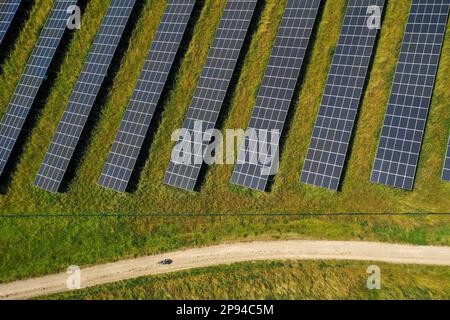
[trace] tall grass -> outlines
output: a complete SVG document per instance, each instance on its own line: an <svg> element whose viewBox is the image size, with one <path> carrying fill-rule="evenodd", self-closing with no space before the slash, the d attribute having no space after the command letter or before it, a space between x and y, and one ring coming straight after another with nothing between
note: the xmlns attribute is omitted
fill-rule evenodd
<svg viewBox="0 0 450 320"><path fill-rule="evenodd" d="M80 217L0 218L0 282L7 282L17 279L64 271L70 265L86 265L109 262L117 259L161 253L184 248L205 246L231 241L238 241L290 239L311 239L380 241L394 243L407 243L421 245L450 245L450 216L378 216L370 219L365 216L325 216L321 217L309 216L227 216L219 217L119 217Z"/></svg>
<svg viewBox="0 0 450 320"><path fill-rule="evenodd" d="M305 300L312 299L365 299L370 300L393 299L440 299L445 300L450 297L450 278L446 276L449 268L443 267L436 267L401 265L377 264L381 270L381 290L368 290L367 285L368 275L366 271L371 262L344 262L323 261L313 262L309 261L297 262L268 262L246 263L202 269L160 276L156 276L121 282L109 285L105 285L74 292L54 295L46 298L53 299L196 299L280 299L284 300L297 299Z"/></svg>

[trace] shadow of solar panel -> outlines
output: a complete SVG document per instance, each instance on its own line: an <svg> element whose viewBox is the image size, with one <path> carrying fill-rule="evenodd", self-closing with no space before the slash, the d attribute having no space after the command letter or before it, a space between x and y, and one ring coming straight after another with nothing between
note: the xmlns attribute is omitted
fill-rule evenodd
<svg viewBox="0 0 450 320"><path fill-rule="evenodd" d="M265 192L270 175L274 170L278 158L279 140L274 138L279 137L283 129L303 63L311 34L314 26L321 0L288 0L267 68L259 92L249 125L247 133L251 132L255 135L247 134L240 149L237 163L231 179L232 183L238 185ZM267 144L266 148L259 145L263 140ZM260 139L263 135L266 139Z"/></svg>
<svg viewBox="0 0 450 320"><path fill-rule="evenodd" d="M144 66L130 101L104 168L100 177L99 184L104 187L120 192L125 192L155 111L157 105L168 77L193 10L196 0L169 0L166 9Z"/></svg>
<svg viewBox="0 0 450 320"><path fill-rule="evenodd" d="M82 72L78 79L71 97L54 136L35 180L34 184L42 189L52 192L57 192L59 189L69 164L79 140L89 115L109 68L114 55L134 6L135 1L127 0L112 0L105 17L97 34Z"/></svg>
<svg viewBox="0 0 450 320"><path fill-rule="evenodd" d="M450 4L450 0L414 0L411 9L398 62L391 94L383 126L371 179L372 182L412 191L428 114L437 72L441 50L446 28Z"/></svg>
<svg viewBox="0 0 450 320"><path fill-rule="evenodd" d="M443 180L446 181L450 182L450 136L449 138L447 147L447 151L444 166L442 177Z"/></svg>
<svg viewBox="0 0 450 320"><path fill-rule="evenodd" d="M41 32L36 45L28 61L23 74L16 88L12 98L2 119L0 125L0 176L4 169L16 143L31 108L49 68L66 29L67 20L69 16L67 9L72 5L76 4L78 0L60 0L55 2L48 18Z"/></svg>
<svg viewBox="0 0 450 320"><path fill-rule="evenodd" d="M310 143L301 176L301 182L334 190L338 190L348 151L366 79L378 32L378 28L368 28L368 22L371 15L370 6L378 6L382 13L385 0L349 0L339 40L333 59L327 82Z"/></svg>
<svg viewBox="0 0 450 320"><path fill-rule="evenodd" d="M190 191L194 190L203 162L203 155L209 143L208 131L214 129L227 92L245 39L257 4L257 0L246 0L238 1L228 0L202 73L200 78L191 104L189 108L182 129L194 139L185 139L187 135L179 140L174 150L175 152L181 145L186 153L183 157L186 161L181 162L176 159L172 158L164 178L165 184Z"/></svg>
<svg viewBox="0 0 450 320"><path fill-rule="evenodd" d="M0 2L0 44L1 44L7 31L10 26L11 22L12 22L21 2L21 0L5 0Z"/></svg>

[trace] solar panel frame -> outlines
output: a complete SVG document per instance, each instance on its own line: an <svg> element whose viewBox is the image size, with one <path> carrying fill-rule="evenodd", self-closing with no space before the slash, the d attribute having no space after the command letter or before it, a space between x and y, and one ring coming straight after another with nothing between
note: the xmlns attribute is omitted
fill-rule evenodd
<svg viewBox="0 0 450 320"><path fill-rule="evenodd" d="M4 37L8 30L17 12L22 0L4 0L0 5L0 45L3 41Z"/></svg>
<svg viewBox="0 0 450 320"><path fill-rule="evenodd" d="M15 147L20 134L26 121L30 111L58 48L61 40L66 30L67 20L69 16L67 9L72 5L76 4L78 0L58 0L54 4L37 41L37 43L28 60L26 66L8 106L0 122L0 175L2 174L9 159Z"/></svg>
<svg viewBox="0 0 450 320"><path fill-rule="evenodd" d="M379 30L378 28L368 28L368 21L369 17L368 10L369 6L378 6L382 15L384 8L385 0L350 0L348 3L337 47L334 56L314 128L310 144L303 167L300 182L337 191L340 185L354 128L371 62Z"/></svg>
<svg viewBox="0 0 450 320"><path fill-rule="evenodd" d="M164 178L164 184L189 191L194 191L203 161L203 153L209 144L208 130L214 129L225 98L252 19L257 5L257 0L228 0L211 47L201 76L198 82L191 105L188 110L182 127L187 132L194 136L202 135L205 139L200 143L194 143L194 149L187 153L191 160L187 163L176 163L172 157ZM180 138L175 150L181 145L185 146L184 151L192 146L190 142ZM200 124L203 128L196 128L196 124Z"/></svg>
<svg viewBox="0 0 450 320"><path fill-rule="evenodd" d="M446 158L445 156L444 166L442 174L442 180L450 182L450 135L449 137L447 147Z"/></svg>
<svg viewBox="0 0 450 320"><path fill-rule="evenodd" d="M260 191L265 191L278 157L272 157L278 153L279 145L276 132L282 133L292 100L318 13L321 0L289 0L286 5L284 13L266 70L249 123L247 132L251 132L259 137L264 135L275 140L267 140L267 148L258 149L249 146L256 146L259 141L249 134L246 135L240 149L238 159L230 183ZM276 135L270 136L273 129Z"/></svg>
<svg viewBox="0 0 450 320"><path fill-rule="evenodd" d="M196 0L169 0L157 31L156 35L126 111L118 132L99 180L99 184L104 187L119 192L125 192L126 190L155 111L159 101L192 14Z"/></svg>
<svg viewBox="0 0 450 320"><path fill-rule="evenodd" d="M450 0L414 0L412 4L397 65L389 102L384 120L371 178L372 182L411 191L414 185L419 159L438 68L443 42L445 36L450 4Z"/></svg>
<svg viewBox="0 0 450 320"><path fill-rule="evenodd" d="M58 127L36 177L34 185L50 192L58 192L68 167L87 121L91 110L106 76L135 4L136 0L111 0L110 5L98 31L86 62L76 84Z"/></svg>

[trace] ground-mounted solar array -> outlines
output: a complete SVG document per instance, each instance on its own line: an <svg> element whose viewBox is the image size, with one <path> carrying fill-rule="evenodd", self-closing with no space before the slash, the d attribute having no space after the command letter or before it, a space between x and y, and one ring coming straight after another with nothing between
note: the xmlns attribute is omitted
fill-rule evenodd
<svg viewBox="0 0 450 320"><path fill-rule="evenodd" d="M170 0L168 4L146 61L122 122L114 143L102 172L99 183L104 187L120 192L125 192L142 146L153 117L154 113L168 77L193 10L196 0Z"/></svg>
<svg viewBox="0 0 450 320"><path fill-rule="evenodd" d="M236 167L231 180L233 184L239 185L258 190L265 191L269 177L274 170L278 161L279 137L283 129L304 60L321 1L317 0L288 1L267 69L262 83L248 128L248 133L241 147ZM265 148L259 148L259 138L263 135L267 135Z"/></svg>
<svg viewBox="0 0 450 320"><path fill-rule="evenodd" d="M377 13L380 20L384 5L384 0L350 0L346 11L340 37L333 59L325 90L301 176L301 182L334 190L338 190L346 159L366 79L378 31L381 26L371 25L368 20L370 16L367 9L372 5L376 6L380 9Z"/></svg>
<svg viewBox="0 0 450 320"><path fill-rule="evenodd" d="M228 73L232 78L219 114L220 122L211 127L222 128L227 164L215 163L201 174L201 187L197 182L197 193L183 192L165 185L164 180L168 163L182 140L173 134L186 123L186 113L196 120L194 113L207 112L213 109L193 109L191 103L202 88L200 82L208 59L228 1L196 1L196 14L190 17L177 14L165 25L169 8L176 1L160 0L141 3L128 23L127 38L121 37L120 52L110 64L111 79L104 83L84 130L69 161L61 193L48 193L33 184L62 116L69 117L67 103L70 99L105 16L112 1L91 0L83 4L81 30L74 30L58 50L47 72L49 78L41 86L6 167L8 173L0 181L0 211L11 213L75 213L79 212L150 213L220 213L371 212L446 211L450 204L448 195L450 184L444 180L443 166L448 133L447 83L449 38L445 36L436 87L434 93L415 185L413 192L403 192L374 184L370 179L385 115L409 14L414 0L387 2L381 9L385 14L371 69L364 86L358 116L358 124L354 126L345 161L345 179L341 173L339 193L311 187L299 180L316 120L323 101L340 43L349 1L322 1L315 24L316 28L309 42L300 78L296 74L299 70L295 64L288 78L281 77L286 84L264 86L268 76L275 72L273 62L283 24L290 14L289 8L302 3L289 0L259 3L250 23L251 38L247 30L245 53L241 50L239 67ZM50 15L53 2L23 5L15 20L20 20L24 27L16 34L8 33L0 74L0 113L5 117L28 60ZM241 131L252 127L252 121L260 131L270 130L272 123L282 129L282 153L278 171L262 166L277 177L266 186L269 176L250 170L245 183L235 183L239 165L229 162L244 145L230 140L226 130ZM164 51L159 47L160 28L181 27L189 19L189 33L173 33L183 38L183 50L174 47ZM259 108L260 99L278 98L275 88L289 95L291 86L295 87L294 98L279 99L267 108ZM207 135L197 146L204 164L210 164L201 153L211 150ZM366 21L370 21L375 1L368 3L363 13ZM157 64L150 65L152 50L160 55L153 60L163 63L164 69L158 69ZM232 157L228 157L229 141L234 144ZM206 94L209 99L218 92L213 89ZM153 82L150 76L158 76L160 81ZM247 189L271 191L265 194ZM254 113L269 111L260 117ZM110 190L122 192L126 190L129 194L119 194ZM71 123L70 128L82 129ZM308 1L304 5L316 5ZM197 132L205 133L204 127ZM58 161L68 160L56 157Z"/></svg>
<svg viewBox="0 0 450 320"><path fill-rule="evenodd" d="M135 0L112 0L110 6L97 35L86 63L77 83L51 143L40 168L35 181L35 185L45 190L52 192L58 191L86 123L91 110L106 76L116 50L135 4Z"/></svg>
<svg viewBox="0 0 450 320"><path fill-rule="evenodd" d="M446 181L450 182L450 136L449 138L447 148L446 156L444 166L442 177L443 180Z"/></svg>
<svg viewBox="0 0 450 320"><path fill-rule="evenodd" d="M172 158L164 179L165 184L190 191L194 191L203 161L204 152L209 142L209 130L214 129L221 109L243 45L257 4L257 0L249 0L239 1L229 0L227 4L218 28L205 65L197 86L191 105L188 111L182 128L193 139L181 138L175 148L181 148L184 152L183 157L184 161Z"/></svg>
<svg viewBox="0 0 450 320"><path fill-rule="evenodd" d="M54 4L46 23L41 32L37 43L28 61L22 76L0 124L0 175L1 175L9 159L29 113L54 57L66 29L67 20L69 15L67 11L70 6L76 4L78 0L57 0Z"/></svg>
<svg viewBox="0 0 450 320"><path fill-rule="evenodd" d="M8 30L21 3L21 0L5 0L1 2L0 3L0 44L1 44L3 40L5 35Z"/></svg>
<svg viewBox="0 0 450 320"><path fill-rule="evenodd" d="M136 10L128 44L114 60L118 62L107 93L98 100L99 113L91 114L88 138L76 160L76 170L66 193L49 193L34 186L33 181L63 113L111 0L83 0L82 30L73 32L55 58L50 70L49 86L38 95L36 114L33 109L25 126L27 138L20 149L20 157L11 157L13 172L0 187L0 232L1 254L0 276L3 282L58 272L71 264L88 265L192 246L207 246L214 243L256 239L291 238L387 241L426 245L449 245L448 232L450 217L444 213L450 208L450 183L442 181L441 176L449 133L448 88L450 37L446 36L414 190L406 192L371 183L370 176L406 22L412 0L388 1L371 74L366 87L340 193L298 183L338 40L348 0L323 1L300 77L285 127L280 169L267 194L230 185L234 165L212 165L202 181L201 192L191 194L162 184L173 146L170 135L181 126L226 4L226 0L201 0L183 45L183 52L172 71L151 125L151 147L140 155L138 184L131 183L127 194L121 194L102 187L98 181L135 87L169 0L142 1L142 9ZM267 67L288 0L262 1L257 17L251 26L252 34L248 39L245 58L235 74L232 93L226 101L227 113L221 125L222 130L247 128ZM7 32L7 53L1 52L0 91L0 115L4 114L52 7L53 1L30 1L30 11L21 10L14 20L24 22L17 35ZM442 286L437 285L435 290L418 290L420 297L441 296ZM444 270L431 279L436 284L446 276ZM264 270L265 275L273 274L273 264ZM411 290L405 286L405 295L411 296ZM137 290L136 296L142 296L142 290Z"/></svg>
<svg viewBox="0 0 450 320"><path fill-rule="evenodd" d="M372 182L408 190L412 190L414 183L431 100L440 58L441 50L445 34L450 5L450 0L414 0L412 5L394 78L394 82L385 118L372 175Z"/></svg>

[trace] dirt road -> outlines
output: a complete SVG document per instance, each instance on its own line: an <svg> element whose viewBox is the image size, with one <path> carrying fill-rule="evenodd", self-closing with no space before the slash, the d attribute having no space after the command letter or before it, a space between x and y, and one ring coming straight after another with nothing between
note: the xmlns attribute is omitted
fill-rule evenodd
<svg viewBox="0 0 450 320"><path fill-rule="evenodd" d="M138 277L161 274L189 269L249 261L274 260L356 260L408 264L418 264L450 266L450 247L416 246L379 243L361 242L327 241L309 241L293 240L291 241L273 241L227 244L209 247L178 251L169 253L126 260L100 265L85 268L81 270L81 287L84 288ZM0 299L25 299L59 292L68 291L66 282L69 275L65 273L61 273L42 277L0 285ZM157 263L165 259L170 259L174 262L169 265L161 265Z"/></svg>

